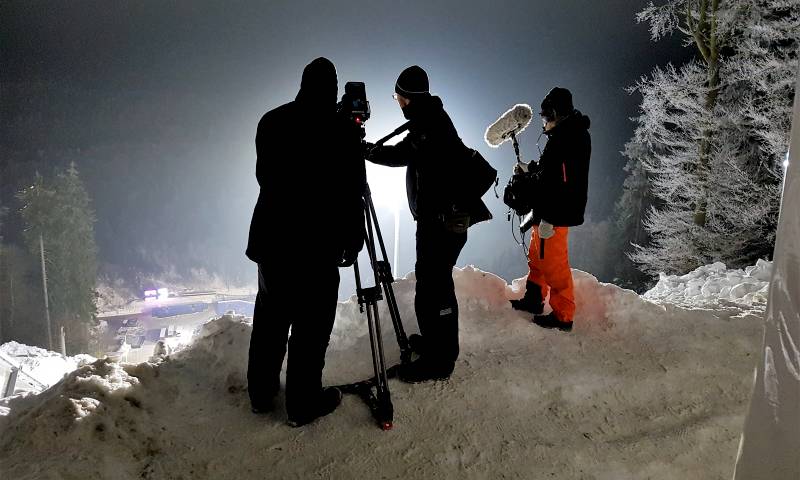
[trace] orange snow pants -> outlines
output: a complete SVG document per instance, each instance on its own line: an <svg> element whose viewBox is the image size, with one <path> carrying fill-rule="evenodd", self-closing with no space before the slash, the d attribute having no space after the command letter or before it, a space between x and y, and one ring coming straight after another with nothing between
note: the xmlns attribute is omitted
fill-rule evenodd
<svg viewBox="0 0 800 480"><path fill-rule="evenodd" d="M568 227L554 227L555 234L544 241L544 249L542 254L542 241L538 234L538 226L534 226L528 256L529 273L528 280L541 287L542 300L546 298L549 291L550 295L549 303L556 317L561 321L565 322L572 321L575 311L574 292L573 281L568 256Z"/></svg>

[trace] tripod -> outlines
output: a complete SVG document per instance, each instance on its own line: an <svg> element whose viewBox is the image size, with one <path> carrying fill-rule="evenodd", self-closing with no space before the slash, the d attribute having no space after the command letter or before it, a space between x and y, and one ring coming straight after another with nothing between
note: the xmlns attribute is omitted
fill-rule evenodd
<svg viewBox="0 0 800 480"><path fill-rule="evenodd" d="M396 376L398 367L411 361L411 348L401 320L392 285L394 279L372 199L369 185L365 181L363 197L363 204L366 230L365 235L365 243L374 277L374 286L366 288L362 286L358 261L353 265L356 283L359 308L362 313L366 310L374 373L373 377L359 382L337 386L344 393L359 395L369 408L379 427L384 430L390 430L393 426L393 406L387 380ZM387 369L386 365L379 312L377 303L385 297L397 341L400 348L400 365L395 365ZM405 124L375 144L379 146L409 127ZM382 259L378 260L375 240L377 239Z"/></svg>
<svg viewBox="0 0 800 480"><path fill-rule="evenodd" d="M397 375L398 364L387 369L385 359L380 320L377 302L385 297L400 350L401 365L409 362L411 358L411 349L399 313L395 296L392 287L393 277L369 188L366 184L363 197L366 222L365 242L374 277L375 285L371 287L362 287L358 261L353 265L356 283L359 308L362 313L366 310L374 373L374 377L358 382L337 387L344 393L359 395L366 403L380 428L390 430L393 426L393 407L387 380ZM383 260L378 260L375 242L376 237Z"/></svg>

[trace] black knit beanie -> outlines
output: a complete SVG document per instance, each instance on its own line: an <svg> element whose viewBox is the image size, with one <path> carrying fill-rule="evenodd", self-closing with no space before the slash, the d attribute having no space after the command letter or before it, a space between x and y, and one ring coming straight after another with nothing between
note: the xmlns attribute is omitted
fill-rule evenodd
<svg viewBox="0 0 800 480"><path fill-rule="evenodd" d="M410 99L416 96L429 94L429 82L427 74L421 67L415 65L404 69L396 81L395 90L396 93Z"/></svg>
<svg viewBox="0 0 800 480"><path fill-rule="evenodd" d="M554 111L560 117L566 116L572 113L574 109L571 92L568 89L559 87L555 87L545 97L541 104L542 116L546 113Z"/></svg>

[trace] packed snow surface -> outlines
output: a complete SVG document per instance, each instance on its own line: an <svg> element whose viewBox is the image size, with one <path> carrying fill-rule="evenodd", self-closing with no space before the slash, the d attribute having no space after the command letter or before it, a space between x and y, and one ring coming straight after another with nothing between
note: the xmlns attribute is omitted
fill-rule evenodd
<svg viewBox="0 0 800 480"><path fill-rule="evenodd" d="M246 365L251 326L240 317L226 316L206 324L197 339L185 349L148 363L122 365L103 360L78 368L60 383L41 394L11 401L11 414L0 419L0 479L131 479L392 478L415 479L471 478L568 479L729 479L752 383L752 371L761 338L761 317L751 314L759 308L744 304L738 313L726 304L723 308L683 309L651 294L654 302L575 270L577 311L573 333L543 330L530 323L529 316L510 309L508 299L521 297L524 278L509 284L494 275L469 267L453 271L460 304L461 355L451 380L412 385L389 381L396 413L392 432L378 430L361 399L348 395L335 413L299 430L287 427L283 405L267 416L251 414L246 389ZM366 324L355 301L340 302L324 378L326 384L346 383L368 377L372 370ZM414 275L393 284L408 333L417 331L413 308ZM390 362L399 357L384 305L381 312ZM279 312L298 307L281 304Z"/></svg>

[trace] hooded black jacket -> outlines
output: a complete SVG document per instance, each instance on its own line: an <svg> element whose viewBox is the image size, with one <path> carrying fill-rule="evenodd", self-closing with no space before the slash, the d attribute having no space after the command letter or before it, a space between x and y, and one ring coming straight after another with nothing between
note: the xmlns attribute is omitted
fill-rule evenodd
<svg viewBox="0 0 800 480"><path fill-rule="evenodd" d="M491 218L491 214L479 198L465 199L461 197L457 180L460 166L469 151L464 145L438 96L422 95L413 99L403 110L404 116L410 121L409 134L395 145L378 147L372 151L368 159L377 164L394 167L407 166L406 184L409 207L415 220L437 218L457 210L470 214L472 224Z"/></svg>
<svg viewBox="0 0 800 480"><path fill-rule="evenodd" d="M358 127L336 114L337 86L334 66L315 61L305 69L300 91L295 100L267 112L259 122L256 137L257 164L256 173L260 191L251 222L246 256L258 264L288 259L298 262L305 258L312 262L337 262L346 248L359 250L363 244L364 224L362 194L366 176L361 151Z"/></svg>
<svg viewBox="0 0 800 480"><path fill-rule="evenodd" d="M588 177L591 149L591 139L588 130L590 126L590 119L576 110L546 133L548 141L539 161L540 176L535 188L533 210L537 216L555 226L575 226L583 224L588 191Z"/></svg>

